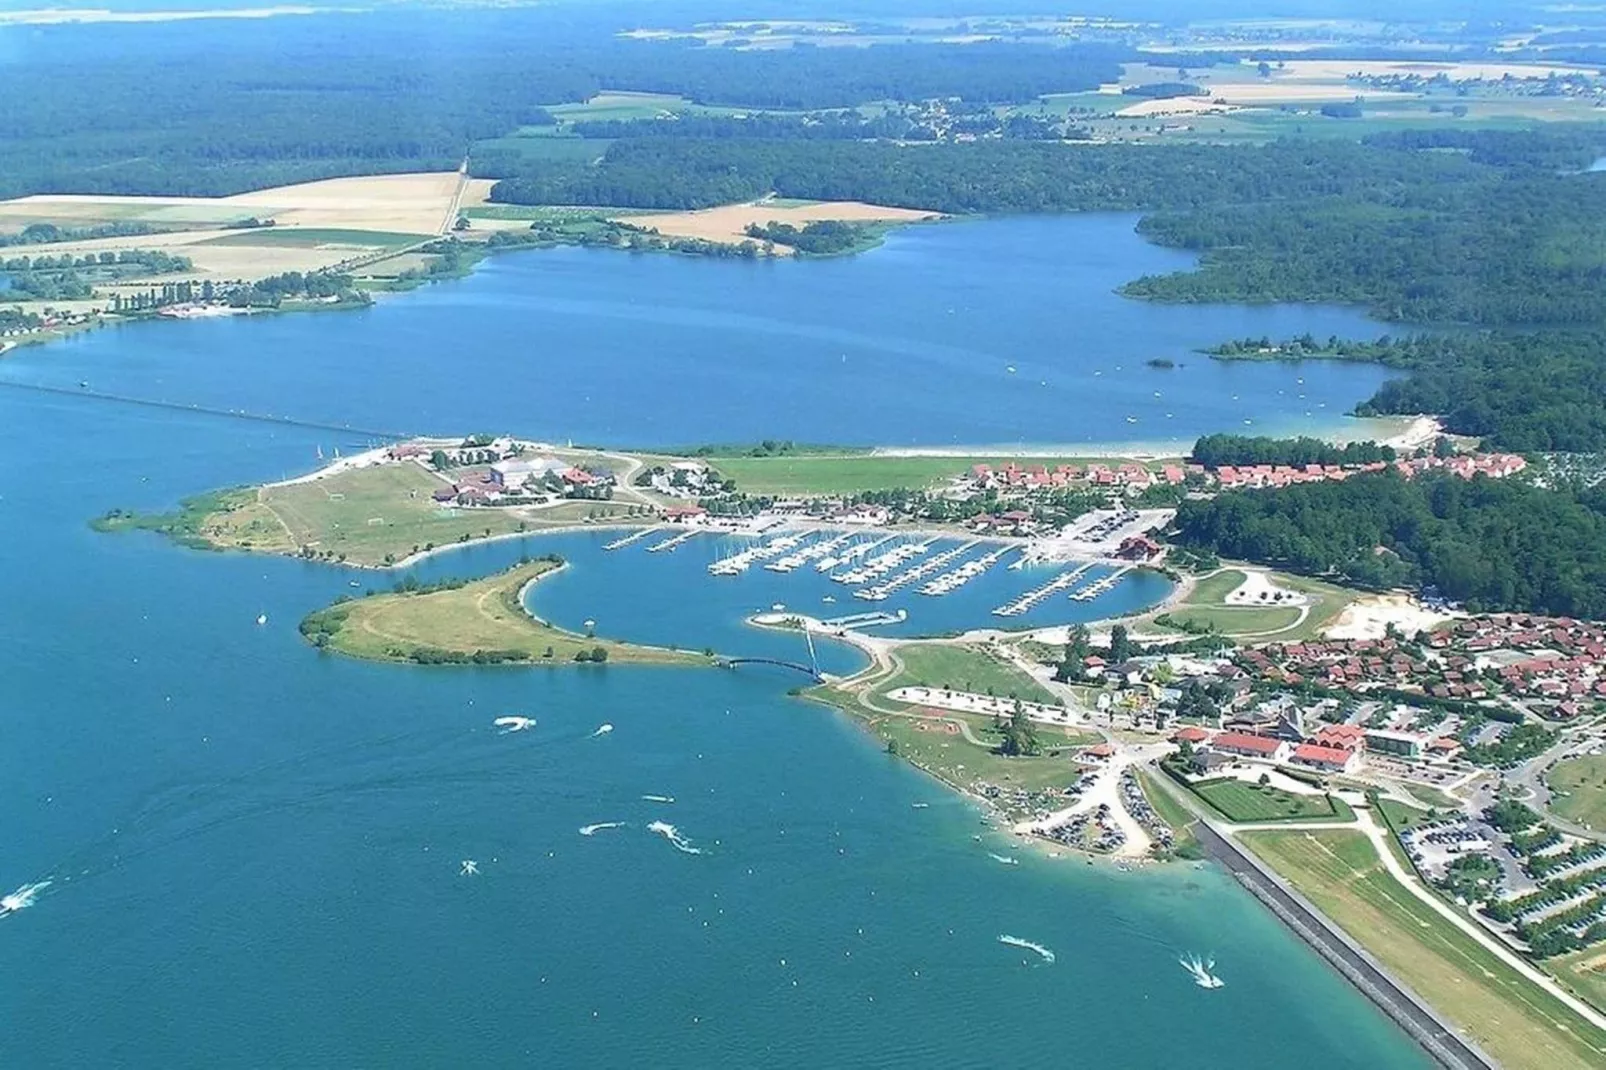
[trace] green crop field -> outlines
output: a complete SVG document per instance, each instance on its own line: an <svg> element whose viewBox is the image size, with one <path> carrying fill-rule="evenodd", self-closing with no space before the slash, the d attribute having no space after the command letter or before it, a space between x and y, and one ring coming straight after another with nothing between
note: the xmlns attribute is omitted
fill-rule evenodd
<svg viewBox="0 0 1606 1070"><path fill-rule="evenodd" d="M866 454L841 456L804 454L795 456L710 458L710 463L746 493L778 495L815 494L842 494L902 488L927 488L968 472L973 464L986 463L996 467L1015 461L1018 465L1043 465L1051 468L1059 464L1086 465L1091 459L1070 457L1041 458L985 456L889 456ZM1117 464L1123 459L1099 458L1100 463Z"/></svg>
<svg viewBox="0 0 1606 1070"><path fill-rule="evenodd" d="M207 240L198 244L212 245L310 248L329 245L347 245L359 247L401 247L429 240L432 235L330 228L265 227L249 229Z"/></svg>
<svg viewBox="0 0 1606 1070"><path fill-rule="evenodd" d="M1244 833L1240 839L1393 973L1480 1044L1508 1070L1585 1070L1606 1065L1606 1035L1547 993L1533 984L1401 885L1383 867L1370 841L1360 831L1291 830Z"/></svg>
<svg viewBox="0 0 1606 1070"><path fill-rule="evenodd" d="M1239 822L1305 820L1354 821L1354 813L1343 801L1323 795L1300 794L1269 786L1264 787L1233 778L1197 782L1191 786L1196 793L1229 820Z"/></svg>
<svg viewBox="0 0 1606 1070"><path fill-rule="evenodd" d="M1575 758L1558 763L1547 777L1547 782L1555 794L1551 807L1561 816L1588 827L1606 829L1606 755Z"/></svg>
<svg viewBox="0 0 1606 1070"><path fill-rule="evenodd" d="M899 646L894 654L904 668L876 689L881 695L904 686L920 685L1021 699L1025 701L1052 704L1057 702L1054 695L1012 663L999 659L978 646L941 643L916 643Z"/></svg>

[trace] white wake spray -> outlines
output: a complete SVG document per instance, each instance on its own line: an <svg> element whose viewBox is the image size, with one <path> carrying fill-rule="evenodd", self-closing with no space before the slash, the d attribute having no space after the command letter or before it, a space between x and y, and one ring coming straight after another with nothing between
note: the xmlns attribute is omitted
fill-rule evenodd
<svg viewBox="0 0 1606 1070"><path fill-rule="evenodd" d="M700 849L694 846L679 833L675 826L663 821L653 821L646 826L649 831L662 835L678 850L690 854L699 854L703 853Z"/></svg>
<svg viewBox="0 0 1606 1070"><path fill-rule="evenodd" d="M1046 964L1052 964L1057 960L1054 953L1040 944L1010 935L1002 934L997 937L999 943L1032 951L1038 954Z"/></svg>

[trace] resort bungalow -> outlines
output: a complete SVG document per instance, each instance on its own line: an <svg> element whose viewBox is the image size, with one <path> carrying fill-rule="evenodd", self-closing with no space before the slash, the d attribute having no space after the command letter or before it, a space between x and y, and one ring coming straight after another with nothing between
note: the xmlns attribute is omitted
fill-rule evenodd
<svg viewBox="0 0 1606 1070"><path fill-rule="evenodd" d="M1213 749L1236 756L1274 763L1279 763L1287 759L1290 748L1288 742L1271 737L1254 735L1238 732L1222 732L1215 737L1212 743Z"/></svg>

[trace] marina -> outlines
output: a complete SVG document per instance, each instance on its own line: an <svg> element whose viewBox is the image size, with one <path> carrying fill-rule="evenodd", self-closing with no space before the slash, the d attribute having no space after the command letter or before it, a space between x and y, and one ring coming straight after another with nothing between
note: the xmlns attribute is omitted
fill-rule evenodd
<svg viewBox="0 0 1606 1070"><path fill-rule="evenodd" d="M726 576L740 575L755 563L769 560L794 548L806 537L801 534L778 535L767 542L752 546L737 553L715 561L708 566L708 572L713 575Z"/></svg>
<svg viewBox="0 0 1606 1070"><path fill-rule="evenodd" d="M991 551L981 557L965 562L955 569L934 578L920 588L919 593L930 596L940 596L952 592L993 567L1016 548L1009 546L1004 546ZM1008 567L1015 569L1021 567L1021 560Z"/></svg>
<svg viewBox="0 0 1606 1070"><path fill-rule="evenodd" d="M609 551L618 550L666 530L663 526L652 526L638 529L630 532L604 545L603 549Z"/></svg>
<svg viewBox="0 0 1606 1070"><path fill-rule="evenodd" d="M895 590L935 574L951 562L969 552L979 545L979 540L971 540L961 545L941 552L918 565L896 575L877 585L856 591L854 596L862 599L876 601L884 600Z"/></svg>
<svg viewBox="0 0 1606 1070"><path fill-rule="evenodd" d="M1094 566L1090 563L1058 575L1050 581L1025 593L1016 599L993 610L993 614L999 616L1018 616L1026 612L1055 593L1072 586Z"/></svg>
<svg viewBox="0 0 1606 1070"><path fill-rule="evenodd" d="M1111 573L1099 577L1085 586L1071 593L1070 598L1075 601L1082 602L1092 601L1115 587L1126 573L1130 571L1132 566L1124 566Z"/></svg>
<svg viewBox="0 0 1606 1070"><path fill-rule="evenodd" d="M700 532L694 529L679 533L646 548L648 553L672 552L682 545L694 538Z"/></svg>
<svg viewBox="0 0 1606 1070"><path fill-rule="evenodd" d="M838 555L824 557L815 563L815 570L823 573L856 561L891 541L895 536L888 535L879 538L850 545Z"/></svg>

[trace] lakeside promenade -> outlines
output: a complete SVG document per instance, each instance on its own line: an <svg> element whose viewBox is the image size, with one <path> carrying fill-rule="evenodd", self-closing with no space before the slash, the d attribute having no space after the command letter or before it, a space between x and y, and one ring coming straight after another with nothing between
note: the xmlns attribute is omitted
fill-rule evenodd
<svg viewBox="0 0 1606 1070"><path fill-rule="evenodd" d="M1453 1026L1397 979L1302 896L1242 846L1215 828L1209 820L1199 819L1195 831L1207 854L1229 871L1238 882L1425 1049L1445 1070L1499 1070L1499 1064L1458 1033Z"/></svg>

